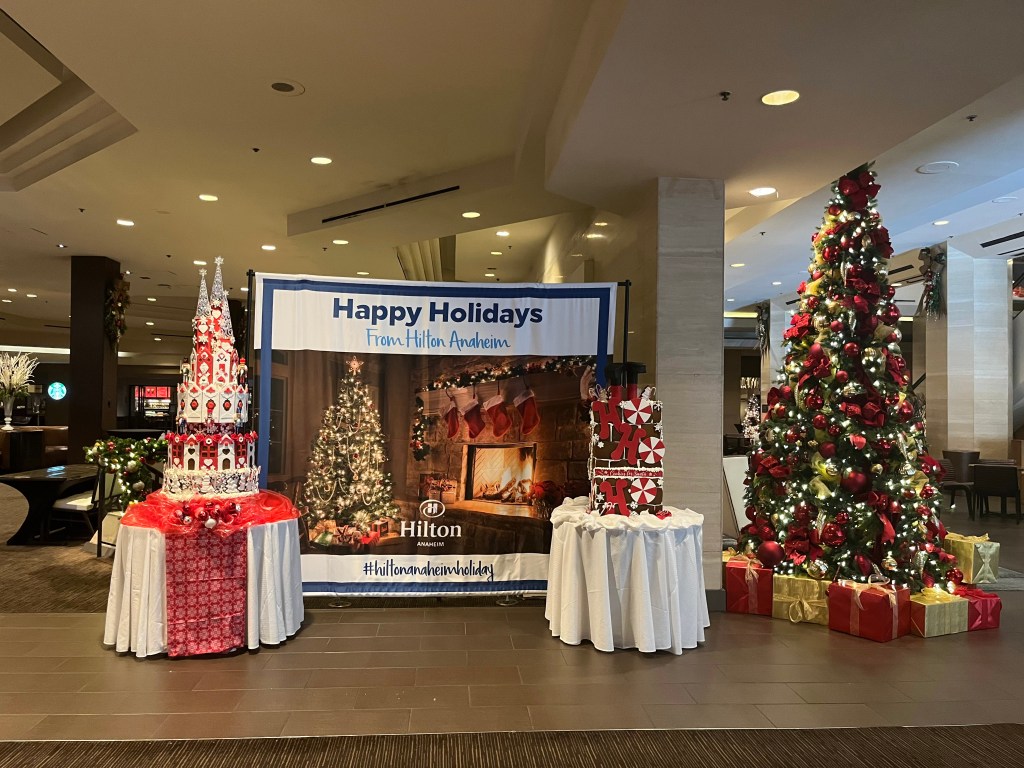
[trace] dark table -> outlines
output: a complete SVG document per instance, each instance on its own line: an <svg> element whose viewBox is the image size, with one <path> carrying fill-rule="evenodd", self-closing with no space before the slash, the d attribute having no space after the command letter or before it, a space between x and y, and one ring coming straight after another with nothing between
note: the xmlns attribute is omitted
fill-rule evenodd
<svg viewBox="0 0 1024 768"><path fill-rule="evenodd" d="M50 512L55 501L76 492L88 489L96 482L97 466L89 464L75 464L0 475L0 483L10 486L27 498L29 506L25 519L18 531L7 541L7 545L25 545L37 543L48 543Z"/></svg>

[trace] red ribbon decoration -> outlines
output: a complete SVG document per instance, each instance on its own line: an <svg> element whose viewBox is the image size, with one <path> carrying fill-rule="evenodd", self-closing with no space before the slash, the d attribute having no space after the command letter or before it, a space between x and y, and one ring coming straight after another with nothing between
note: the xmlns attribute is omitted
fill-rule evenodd
<svg viewBox="0 0 1024 768"><path fill-rule="evenodd" d="M160 529L164 534L194 536L206 526L195 517L209 502L216 508L238 505L238 513L232 513L232 522L219 522L210 532L224 539L239 530L259 525L297 518L300 514L286 497L271 491L261 491L256 494L234 497L194 497L188 500L175 500L160 492L151 493L145 501L130 506L121 521L122 525ZM191 523L184 523L181 515L184 503L190 505Z"/></svg>

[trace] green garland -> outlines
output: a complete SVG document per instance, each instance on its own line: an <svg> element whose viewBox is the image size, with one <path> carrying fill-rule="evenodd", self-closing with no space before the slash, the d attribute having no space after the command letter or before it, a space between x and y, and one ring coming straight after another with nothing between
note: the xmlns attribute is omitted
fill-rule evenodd
<svg viewBox="0 0 1024 768"><path fill-rule="evenodd" d="M107 291L104 312L104 328L106 336L112 347L116 348L121 337L127 329L125 314L131 302L129 296L127 283L119 280Z"/></svg>
<svg viewBox="0 0 1024 768"><path fill-rule="evenodd" d="M154 438L149 437L141 439L121 438L100 439L90 447L85 448L86 462L98 464L106 471L117 475L121 486L121 498L124 503L124 508L133 503L143 500L157 486L157 476L149 465L160 462L166 458L168 444L165 437Z"/></svg>
<svg viewBox="0 0 1024 768"><path fill-rule="evenodd" d="M433 391L452 388L460 388L482 383L492 382L530 374L572 372L576 369L588 365L593 366L596 360L595 356L572 356L551 358L541 361L530 361L524 364L488 366L469 372L464 372L456 376L435 380L418 391Z"/></svg>
<svg viewBox="0 0 1024 768"><path fill-rule="evenodd" d="M416 406L416 413L414 417L412 428L412 436L410 442L410 446L413 452L413 456L416 461L422 461L431 453L431 445L425 440L427 431L437 420L437 416L426 414L423 400L418 395L415 400Z"/></svg>

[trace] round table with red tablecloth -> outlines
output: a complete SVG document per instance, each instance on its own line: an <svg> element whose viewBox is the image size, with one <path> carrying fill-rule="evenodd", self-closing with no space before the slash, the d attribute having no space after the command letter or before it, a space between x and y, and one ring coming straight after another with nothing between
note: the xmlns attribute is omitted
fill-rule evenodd
<svg viewBox="0 0 1024 768"><path fill-rule="evenodd" d="M140 657L166 653L172 656L189 656L279 644L298 631L304 616L299 547L298 513L290 502L280 494L265 491L247 496L224 499L197 498L187 502L192 513L183 521L182 504L159 492L130 507L122 520L113 564L103 643ZM216 525L208 528L200 518L204 505L232 510Z"/></svg>

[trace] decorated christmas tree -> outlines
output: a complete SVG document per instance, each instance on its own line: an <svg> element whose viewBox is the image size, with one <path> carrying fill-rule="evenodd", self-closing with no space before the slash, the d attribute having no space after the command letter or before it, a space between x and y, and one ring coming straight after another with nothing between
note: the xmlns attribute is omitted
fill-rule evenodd
<svg viewBox="0 0 1024 768"><path fill-rule="evenodd" d="M784 336L785 360L776 385L767 394L768 413L749 463L746 513L751 523L742 529L742 546L780 573L865 581L878 570L893 583L914 588L960 582L962 576L941 547L945 531L937 515L939 466L926 452L924 419L919 401L908 388L909 372L900 350L899 311L886 273L893 250L876 208L877 182L866 165L835 181L820 230L812 237L813 251L808 280L798 287L800 303Z"/></svg>
<svg viewBox="0 0 1024 768"><path fill-rule="evenodd" d="M756 392L752 392L748 398L745 414L741 425L743 437L750 439L756 438L758 434L760 422L760 395Z"/></svg>
<svg viewBox="0 0 1024 768"><path fill-rule="evenodd" d="M348 370L341 382L336 403L325 410L320 429L315 440L300 505L312 539L321 544L370 544L387 530L388 521L398 518L398 509L393 501L391 476L382 468L387 459L379 412L361 375L362 362L352 358L347 364Z"/></svg>

